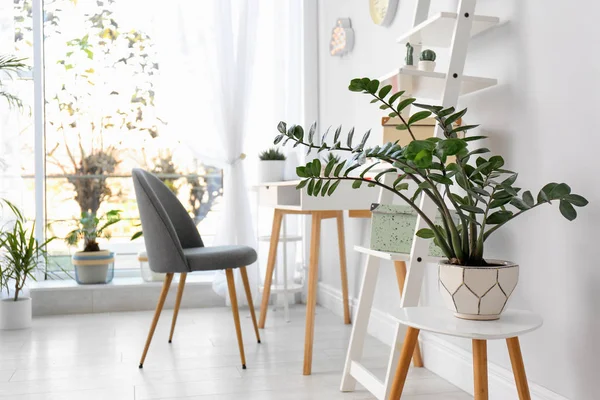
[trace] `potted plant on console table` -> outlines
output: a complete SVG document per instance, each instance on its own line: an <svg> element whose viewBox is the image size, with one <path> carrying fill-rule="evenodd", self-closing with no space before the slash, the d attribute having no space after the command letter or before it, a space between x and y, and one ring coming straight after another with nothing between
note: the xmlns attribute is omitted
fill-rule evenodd
<svg viewBox="0 0 600 400"><path fill-rule="evenodd" d="M418 231L417 236L434 241L445 255L439 264L439 289L448 307L460 318L487 320L498 319L518 281L518 265L508 261L485 259L484 254L484 242L495 232L511 220L541 205L557 202L562 216L573 221L577 215L575 208L586 206L589 202L583 197L572 192L566 183L547 183L536 196L516 186L517 173L505 168L503 158L497 155L489 157L483 156L491 150L481 147L471 148L472 144L486 137L482 136L459 137L478 125L456 125L457 121L465 115L466 109L456 112L454 108L416 104L414 98L401 99L404 92L390 94L392 85L381 87L378 80L363 78L352 80L349 89L372 97L372 103L380 103L380 108L388 111L390 117L399 117L403 123L397 129L406 130L413 140L404 147L395 142L369 148L365 145L371 131L364 134L360 143L353 144L354 128L350 131L345 142L340 137L341 128L336 129L331 146L326 141L327 132L322 138L319 145L314 144L315 123L306 134L302 127L297 125L287 126L285 122L279 122L275 145L283 140L308 147L308 151L346 151L354 154L349 161L329 161L323 170L319 158L297 168L297 175L303 179L297 187L306 189L309 195L318 196L332 195L342 180L353 180L352 186L357 189L363 184L381 187L392 192L410 206L425 222L428 227ZM411 129L411 125L433 114L444 134L442 138L432 137L425 140L416 140ZM436 206L440 223L422 210L417 200L420 196L427 196ZM402 111L412 103L421 110L406 119L402 115ZM373 177L366 177L367 172L378 165L384 168ZM409 181L417 185L414 193L409 193ZM375 162L358 170L368 158ZM394 179L384 179L391 174Z"/></svg>
<svg viewBox="0 0 600 400"><path fill-rule="evenodd" d="M88 212L83 212L80 219L76 220L79 226L68 234L65 240L69 245L73 246L77 244L81 238L84 240L84 247L83 251L77 251L72 257L72 261L75 271L76 281L80 284L89 284L108 283L113 280L114 272L114 253L107 250L101 250L96 240L102 237L110 240L111 235L108 228L121 220L120 215L121 210L110 210L102 217L97 217L94 213Z"/></svg>

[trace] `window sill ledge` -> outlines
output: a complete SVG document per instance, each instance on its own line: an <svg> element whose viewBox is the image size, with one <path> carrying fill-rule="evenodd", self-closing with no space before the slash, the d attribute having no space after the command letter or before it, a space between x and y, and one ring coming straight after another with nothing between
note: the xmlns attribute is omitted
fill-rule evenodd
<svg viewBox="0 0 600 400"><path fill-rule="evenodd" d="M140 277L115 277L110 283L104 284L94 284L80 285L74 279L56 280L33 281L28 284L28 287L31 292L39 292L63 290L110 290L132 288L142 287L149 288L154 287L159 288L163 286L163 282L159 281L153 282L146 282ZM213 280L213 276L201 275L195 275L189 274L186 280L186 287L204 285L212 285ZM178 273L173 280L173 284L178 282Z"/></svg>

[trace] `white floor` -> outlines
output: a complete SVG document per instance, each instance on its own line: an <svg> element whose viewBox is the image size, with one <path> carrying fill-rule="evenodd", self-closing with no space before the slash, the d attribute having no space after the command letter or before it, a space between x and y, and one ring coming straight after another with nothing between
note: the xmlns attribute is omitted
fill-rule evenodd
<svg viewBox="0 0 600 400"><path fill-rule="evenodd" d="M241 311L248 370L241 369L231 314L229 308L187 309L181 310L173 344L167 344L171 310L164 311L143 369L138 369L138 362L152 316L151 312L91 314L34 318L34 328L23 331L0 331L0 399L22 400L171 399L201 400L264 399L281 400L304 399L373 399L361 386L353 393L339 393L340 378L351 327L343 325L341 318L322 308L317 310L312 376L302 376L304 325L304 306L291 308L292 323L285 323L282 311L270 312L265 330L261 330L262 344L256 344L247 308ZM425 369L415 369L410 371L403 399L420 400L465 400L471 397ZM369 339L365 351L365 364L381 374L386 364L388 348L376 339Z"/></svg>

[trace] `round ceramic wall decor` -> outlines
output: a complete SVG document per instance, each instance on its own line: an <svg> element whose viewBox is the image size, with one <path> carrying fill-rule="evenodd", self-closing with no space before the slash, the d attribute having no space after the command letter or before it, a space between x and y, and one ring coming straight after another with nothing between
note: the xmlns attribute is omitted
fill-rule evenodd
<svg viewBox="0 0 600 400"><path fill-rule="evenodd" d="M351 26L350 18L339 18L336 23L336 24L332 30L330 42L330 54L333 56L342 56L350 52L354 45L354 32Z"/></svg>
<svg viewBox="0 0 600 400"><path fill-rule="evenodd" d="M395 16L399 0L369 0L370 15L373 22L378 25L385 26L389 25L393 20Z"/></svg>

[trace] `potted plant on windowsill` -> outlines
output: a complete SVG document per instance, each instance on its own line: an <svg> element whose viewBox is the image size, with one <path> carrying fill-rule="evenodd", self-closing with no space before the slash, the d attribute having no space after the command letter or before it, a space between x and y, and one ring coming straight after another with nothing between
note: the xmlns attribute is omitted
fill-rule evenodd
<svg viewBox="0 0 600 400"><path fill-rule="evenodd" d="M23 290L28 278L35 279L34 272L38 265L45 260L47 255L46 250L47 244L54 239L53 237L40 244L34 237L34 226L29 229L26 226L27 222L20 210L10 202L3 200L3 204L8 206L14 216L14 220L10 220L0 233L0 293L5 289L10 297L0 300L0 329L21 329L30 327L32 320L32 303L30 297L23 296Z"/></svg>
<svg viewBox="0 0 600 400"><path fill-rule="evenodd" d="M278 148L272 148L259 153L259 162L258 179L260 183L269 182L276 182L284 180L284 170L286 157Z"/></svg>
<svg viewBox="0 0 600 400"><path fill-rule="evenodd" d="M83 238L84 243L84 247L83 251L77 251L72 257L72 261L75 271L76 281L80 284L91 284L108 283L113 279L114 273L114 253L107 250L101 250L97 241L98 238L110 239L111 236L108 228L121 220L120 215L121 210L111 210L101 217L97 217L94 213L88 212L83 212L80 219L76 220L79 226L68 234L65 240L69 245L74 246Z"/></svg>
<svg viewBox="0 0 600 400"><path fill-rule="evenodd" d="M572 192L566 183L549 183L542 187L537 196L516 186L517 173L505 168L503 157L496 155L486 158L487 148L470 146L484 136L459 137L459 133L465 133L478 125L457 126L456 122L465 115L466 109L456 112L454 108L414 104L422 110L405 119L401 113L407 106L415 102L415 98L401 99L403 92L391 93L392 87L388 85L381 88L379 81L364 78L351 80L349 89L369 96L393 117L401 118L403 125L397 126L413 139L407 146L402 147L395 142L369 148L366 144L370 132L366 133L358 144L353 143L353 129L343 143L339 133L334 136L332 144L328 145L325 137L316 145L314 125L306 134L301 126L279 122L275 145L285 139L318 151L346 151L354 154L349 161L330 161L323 170L319 158L297 168L297 175L303 179L297 187L306 189L309 195L318 196L331 195L343 180L353 180L352 186L357 189L363 184L380 187L392 192L412 208L426 223L427 227L416 232L420 238L432 239L445 255L439 265L439 289L447 305L458 317L470 319L498 319L517 283L519 266L512 262L485 258L484 243L491 235L513 219L544 204L558 203L561 214L570 221L576 219L577 213L574 207L585 207L589 202L583 197ZM434 114L444 137L416 140L411 129L411 125ZM441 223L435 224L435 217L425 212L418 201L419 196L427 196L436 207ZM385 168L371 178L365 175L377 164ZM376 162L361 170L357 170L368 157ZM409 193L409 181L416 185L415 193Z"/></svg>

